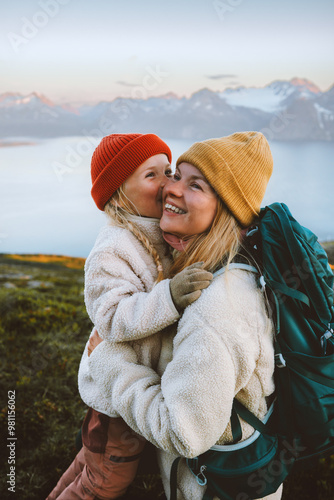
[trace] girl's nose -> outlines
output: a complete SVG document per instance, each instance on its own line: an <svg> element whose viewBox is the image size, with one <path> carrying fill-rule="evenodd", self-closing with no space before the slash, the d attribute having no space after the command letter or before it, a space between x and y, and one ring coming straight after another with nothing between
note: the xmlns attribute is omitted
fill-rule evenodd
<svg viewBox="0 0 334 500"><path fill-rule="evenodd" d="M160 186L162 190L165 186L168 180L168 178L164 175L161 180L160 185Z"/></svg>
<svg viewBox="0 0 334 500"><path fill-rule="evenodd" d="M168 181L171 179L170 175L166 175L164 172L160 177L160 184L161 188L164 188Z"/></svg>

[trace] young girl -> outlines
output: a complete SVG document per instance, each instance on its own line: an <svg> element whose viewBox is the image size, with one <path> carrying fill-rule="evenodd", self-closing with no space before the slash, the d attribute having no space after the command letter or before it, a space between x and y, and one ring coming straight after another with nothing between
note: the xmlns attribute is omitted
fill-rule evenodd
<svg viewBox="0 0 334 500"><path fill-rule="evenodd" d="M172 357L171 338L176 332L173 328L167 328L178 320L183 309L199 297L203 288L207 287L212 278L211 274L201 269L201 263L189 267L171 279L161 279L167 274L171 264L170 252L162 237L159 222L162 212L162 189L171 173L171 152L167 145L154 134L114 134L104 138L94 152L91 165L92 183L92 196L98 208L107 214L108 223L101 231L86 262L85 271L85 302L89 316L102 338L114 342L130 341L138 357L139 363L151 367L161 374ZM91 498L112 499L121 497L134 478L145 441L130 429L99 390L89 371L87 344L79 367L79 391L82 398L89 407L82 429L83 447L48 498L65 500Z"/></svg>

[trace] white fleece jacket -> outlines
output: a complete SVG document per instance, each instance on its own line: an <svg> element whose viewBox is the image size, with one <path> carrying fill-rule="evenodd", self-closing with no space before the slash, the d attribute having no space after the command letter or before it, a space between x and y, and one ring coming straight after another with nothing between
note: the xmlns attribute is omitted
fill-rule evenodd
<svg viewBox="0 0 334 500"><path fill-rule="evenodd" d="M89 316L101 337L111 342L129 341L136 354L139 362L156 370L161 374L172 355L172 341L167 339L175 334L176 327L167 328L178 320L180 316L172 301L168 279L162 281L154 287L158 272L153 258L131 231L108 223L101 230L85 265L85 302ZM87 405L103 413L116 417L118 413L111 408L110 401L105 399L104 394L99 391L99 387L91 375L88 362L87 342L79 368L78 382L80 395ZM171 262L167 245L163 239L158 219L128 216L148 237L159 254L165 274L167 275Z"/></svg>
<svg viewBox="0 0 334 500"><path fill-rule="evenodd" d="M256 283L256 276L250 272L238 269L231 269L223 275L216 277L195 303L187 307L178 325L178 330L173 342L173 359L168 365L162 377L151 368L139 365L137 354L128 343L112 344L104 341L95 349L89 359L92 374L105 397L131 427L159 448L159 459L164 487L168 498L171 464L176 456L194 457L202 453L215 444L226 444L232 440L229 422L234 395L257 416L262 419L267 411L266 398L274 392L273 374L274 370L273 325L267 314L263 296ZM195 482L183 459L179 465L179 500L197 500L202 498L204 489ZM254 430L242 420L243 440L250 436ZM278 500L281 496L281 490L267 498Z"/></svg>

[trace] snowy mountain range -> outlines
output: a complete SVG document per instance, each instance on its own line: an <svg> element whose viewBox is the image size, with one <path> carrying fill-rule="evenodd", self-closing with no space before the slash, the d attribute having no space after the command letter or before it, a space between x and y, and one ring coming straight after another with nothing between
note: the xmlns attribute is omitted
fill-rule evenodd
<svg viewBox="0 0 334 500"><path fill-rule="evenodd" d="M275 81L263 88L245 87L231 88L218 93L204 88L187 98L181 98L172 93L159 97L152 97L145 99L118 98L112 101L76 107L72 105L57 105L41 94L34 93L24 96L17 93L7 93L0 95L0 138L17 137L52 137L74 135L94 136L98 137L117 132L137 132L144 133L153 132L165 138L202 139L221 136L244 130L261 130L269 140L319 140L330 141L334 140L334 85L324 93L313 83L305 79L295 78L289 81Z"/></svg>

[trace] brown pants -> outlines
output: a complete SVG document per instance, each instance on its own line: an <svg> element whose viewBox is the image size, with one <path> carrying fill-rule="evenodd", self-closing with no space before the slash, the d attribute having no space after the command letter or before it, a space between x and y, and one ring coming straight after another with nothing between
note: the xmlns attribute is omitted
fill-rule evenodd
<svg viewBox="0 0 334 500"><path fill-rule="evenodd" d="M145 445L145 440L139 436L120 418L110 418L90 408L84 422L82 430L83 447L77 455L72 463L62 476L54 489L47 498L47 500L93 500L97 499L108 500L119 498L124 495L136 474L141 453Z"/></svg>

